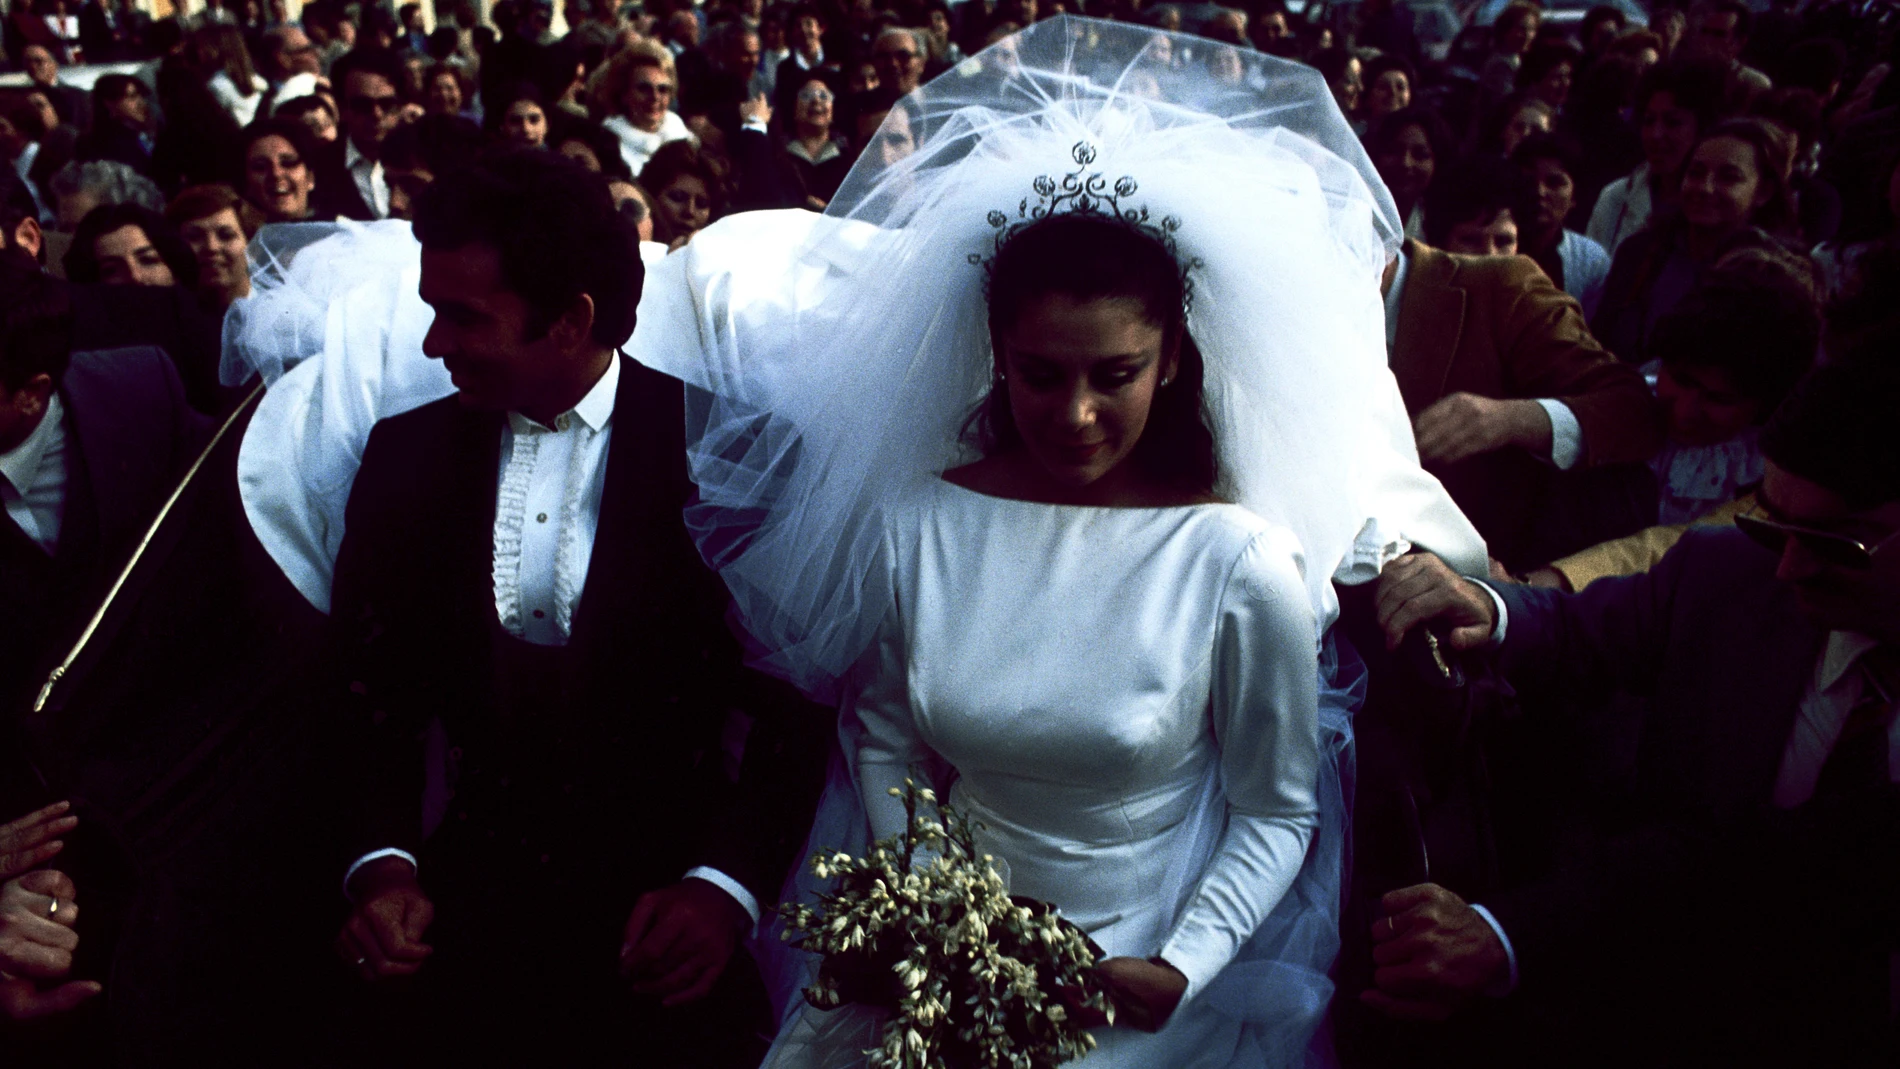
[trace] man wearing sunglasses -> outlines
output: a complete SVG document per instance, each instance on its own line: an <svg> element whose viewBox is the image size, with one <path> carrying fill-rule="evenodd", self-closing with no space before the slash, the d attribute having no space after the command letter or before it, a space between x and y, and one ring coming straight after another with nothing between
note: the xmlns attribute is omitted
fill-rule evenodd
<svg viewBox="0 0 1900 1069"><path fill-rule="evenodd" d="M402 104L400 89L406 77L402 62L391 50L364 45L340 57L332 68L332 83L338 88L344 137L339 139L341 156L330 161L327 174L320 186L337 196L339 212L347 218L370 222L390 216L390 191L381 157L383 141L400 125Z"/></svg>
<svg viewBox="0 0 1900 1069"><path fill-rule="evenodd" d="M1731 529L1692 530L1649 574L1602 580L1575 594L1464 579L1422 553L1395 562L1381 579L1378 611L1389 642L1429 622L1461 649L1486 651L1527 700L1562 694L1574 700L1526 708L1587 708L1574 698L1619 695L1642 710L1614 798L1578 798L1588 831L1547 873L1526 875L1470 904L1433 883L1392 893L1375 928L1375 989L1360 996L1396 1016L1443 1019L1473 1001L1488 1033L1516 1046L1575 1051L1580 1059L1616 1051L1615 1063L1896 1065L1892 956L1900 911L1900 586L1900 372L1884 352L1816 371L1778 412L1761 438L1767 462L1759 513ZM1601 773L1575 752L1552 756L1554 772Z"/></svg>

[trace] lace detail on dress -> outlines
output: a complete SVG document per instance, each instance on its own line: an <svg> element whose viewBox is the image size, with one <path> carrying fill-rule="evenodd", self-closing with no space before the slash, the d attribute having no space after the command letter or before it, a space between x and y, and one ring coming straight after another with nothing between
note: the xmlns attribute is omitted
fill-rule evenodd
<svg viewBox="0 0 1900 1069"><path fill-rule="evenodd" d="M520 579L523 531L529 491L543 433L532 429L514 432L509 460L503 474L497 496L493 551L493 582L496 606L501 625L514 637L523 637Z"/></svg>

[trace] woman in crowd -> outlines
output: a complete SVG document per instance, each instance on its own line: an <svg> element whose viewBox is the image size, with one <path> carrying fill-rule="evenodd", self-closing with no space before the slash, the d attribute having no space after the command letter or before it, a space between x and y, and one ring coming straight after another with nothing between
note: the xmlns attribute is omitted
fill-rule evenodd
<svg viewBox="0 0 1900 1069"><path fill-rule="evenodd" d="M64 261L67 277L73 282L183 287L195 291L198 283L198 264L191 250L162 214L137 204L123 203L96 207L79 223Z"/></svg>
<svg viewBox="0 0 1900 1069"><path fill-rule="evenodd" d="M835 96L829 79L813 75L797 91L794 119L782 155L790 176L790 185L794 202L820 212L834 195L849 169L853 158L848 152L844 140L834 135Z"/></svg>
<svg viewBox="0 0 1900 1069"><path fill-rule="evenodd" d="M193 33L192 44L196 66L207 75L206 85L218 102L241 128L256 119L259 105L270 84L256 73L241 31L233 25L208 25Z"/></svg>
<svg viewBox="0 0 1900 1069"><path fill-rule="evenodd" d="M423 100L426 111L431 114L464 115L468 114L466 105L471 95L469 81L460 67L448 63L438 63L429 69L425 75Z"/></svg>
<svg viewBox="0 0 1900 1069"><path fill-rule="evenodd" d="M104 74L95 82L93 90L94 120L91 129L80 140L74 158L84 161L108 160L125 164L142 174L150 175L154 143L151 102L144 84L130 75Z"/></svg>
<svg viewBox="0 0 1900 1069"><path fill-rule="evenodd" d="M1548 105L1554 115L1560 115L1568 104L1574 76L1581 58L1579 50L1567 41L1539 41L1526 55L1517 73L1516 86L1519 92L1526 93Z"/></svg>
<svg viewBox="0 0 1900 1069"><path fill-rule="evenodd" d="M1770 124L1758 119L1734 119L1718 124L1694 144L1682 173L1679 213L1655 221L1617 249L1592 328L1601 344L1626 360L1643 352L1653 325L1695 286L1722 255L1741 246L1770 244L1796 234L1796 214L1786 179L1788 137Z"/></svg>
<svg viewBox="0 0 1900 1069"><path fill-rule="evenodd" d="M311 221L322 217L314 162L317 150L316 143L306 127L290 119L274 118L256 122L245 130L243 140L243 172L240 186L244 199L259 212L266 223Z"/></svg>
<svg viewBox="0 0 1900 1069"><path fill-rule="evenodd" d="M1317 53L1310 62L1325 79L1334 99L1341 111L1350 120L1358 120L1360 103L1364 88L1361 62L1349 50L1342 48L1330 48Z"/></svg>
<svg viewBox="0 0 1900 1069"><path fill-rule="evenodd" d="M1514 207L1518 229L1518 253L1534 259L1554 283L1579 301L1586 317L1594 315L1611 263L1610 255L1593 240L1566 227L1565 223L1574 208L1577 188L1575 177L1582 157L1572 142L1562 134L1542 134L1525 139L1510 159L1519 177L1520 194Z"/></svg>
<svg viewBox="0 0 1900 1069"><path fill-rule="evenodd" d="M726 197L726 177L718 163L691 142L675 141L662 146L640 172L639 185L651 195L654 223L654 240L676 249L686 244L694 234L723 213Z"/></svg>
<svg viewBox="0 0 1900 1069"><path fill-rule="evenodd" d="M1403 57L1387 54L1383 54L1366 63L1364 73L1363 118L1367 128L1390 114L1405 109L1412 104L1418 83L1415 69Z"/></svg>
<svg viewBox="0 0 1900 1069"><path fill-rule="evenodd" d="M1624 178L1610 183L1600 194L1585 233L1614 255L1625 240L1645 227L1653 213L1660 207L1675 205L1681 186L1681 173L1699 133L1717 121L1727 108L1728 75L1721 65L1690 58L1654 67L1645 74L1636 92L1635 107L1639 121L1644 162Z"/></svg>
<svg viewBox="0 0 1900 1069"><path fill-rule="evenodd" d="M1547 134L1555 128L1556 111L1542 99L1527 93L1518 93L1504 100L1492 113L1482 130L1471 156L1506 161L1524 139L1537 134Z"/></svg>
<svg viewBox="0 0 1900 1069"><path fill-rule="evenodd" d="M486 111L488 132L503 143L524 148L545 148L549 133L550 109L541 90L531 82L522 81L507 87Z"/></svg>
<svg viewBox="0 0 1900 1069"><path fill-rule="evenodd" d="M1668 413L1669 441L1651 463L1660 491L1657 527L1568 556L1525 577L1536 584L1578 590L1599 578L1645 571L1653 566L1691 524L1726 523L1753 505L1753 491L1764 473L1758 430L1813 364L1822 333L1817 304L1801 282L1775 267L1723 266L1658 322L1651 339L1645 370Z"/></svg>
<svg viewBox="0 0 1900 1069"><path fill-rule="evenodd" d="M677 141L697 141L672 106L677 88L676 68L669 52L650 40L619 54L600 71L593 105L604 127L618 138L622 156L631 172L638 175L661 146Z"/></svg>
<svg viewBox="0 0 1900 1069"><path fill-rule="evenodd" d="M1524 56L1535 42L1542 19L1542 10L1538 5L1518 0L1506 6L1500 13L1491 28L1490 53L1479 73L1480 87L1495 98L1505 96L1515 87Z"/></svg>
<svg viewBox="0 0 1900 1069"><path fill-rule="evenodd" d="M176 229L195 258L197 266L197 293L205 309L221 317L234 300L250 295L249 265L245 249L263 220L262 214L226 184L189 187L172 200L164 218Z"/></svg>
<svg viewBox="0 0 1900 1069"><path fill-rule="evenodd" d="M1389 115L1370 129L1366 145L1367 151L1397 204L1407 237L1422 241L1425 231L1424 202L1440 166L1448 170L1453 162L1450 133L1435 111L1417 105Z"/></svg>

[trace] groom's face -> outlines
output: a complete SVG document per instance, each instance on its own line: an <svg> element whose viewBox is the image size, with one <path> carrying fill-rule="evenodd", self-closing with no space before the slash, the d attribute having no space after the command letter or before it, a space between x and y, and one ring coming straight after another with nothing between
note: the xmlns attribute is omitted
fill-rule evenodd
<svg viewBox="0 0 1900 1069"><path fill-rule="evenodd" d="M463 403L470 408L499 411L530 411L556 384L560 362L549 337L529 338L531 308L523 297L506 287L497 250L480 242L449 250L422 250L420 296L436 313L422 345L425 356L443 361Z"/></svg>

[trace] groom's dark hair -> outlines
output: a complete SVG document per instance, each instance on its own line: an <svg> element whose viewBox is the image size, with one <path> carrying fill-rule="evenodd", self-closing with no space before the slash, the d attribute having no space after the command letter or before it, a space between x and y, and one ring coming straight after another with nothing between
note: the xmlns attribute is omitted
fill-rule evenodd
<svg viewBox="0 0 1900 1069"><path fill-rule="evenodd" d="M505 287L523 298L530 310L526 340L539 339L581 293L594 301L593 341L617 348L631 335L644 278L636 231L615 208L604 179L559 154L537 149L514 149L488 156L465 169L438 176L420 196L415 211L414 232L426 250L448 251L479 243L496 249Z"/></svg>
<svg viewBox="0 0 1900 1069"><path fill-rule="evenodd" d="M1204 362L1186 327L1187 284L1177 258L1156 236L1118 219L1087 213L1056 215L1026 227L1006 240L990 265L988 321L997 376L988 396L968 421L965 434L986 454L1006 452L1022 445L1007 393L1001 382L1002 337L1032 302L1055 294L1081 300L1119 299L1137 302L1145 320L1162 331L1164 356L1178 356L1178 365L1170 385L1156 392L1146 426L1129 459L1154 481L1201 497L1212 493L1218 477L1215 443L1203 413Z"/></svg>

